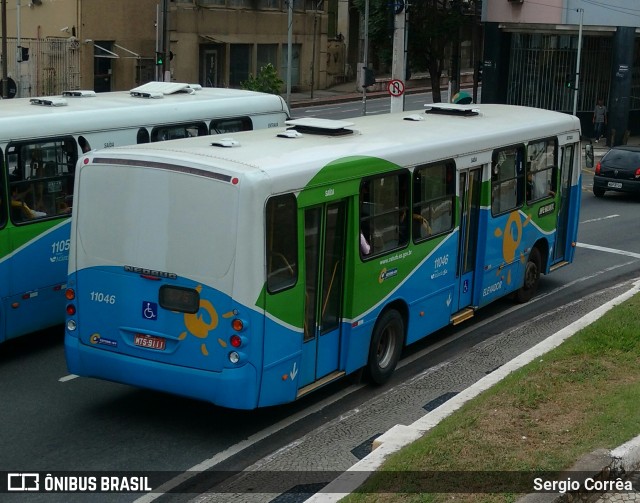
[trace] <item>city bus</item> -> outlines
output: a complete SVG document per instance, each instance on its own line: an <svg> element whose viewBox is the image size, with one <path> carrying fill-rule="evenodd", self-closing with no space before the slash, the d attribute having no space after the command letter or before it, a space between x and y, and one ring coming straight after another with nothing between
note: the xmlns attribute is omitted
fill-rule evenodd
<svg viewBox="0 0 640 503"><path fill-rule="evenodd" d="M281 96L229 89L206 88L180 83L158 83L152 82L127 92L95 93L91 91L70 91L54 97L24 98L0 101L0 146L2 162L0 173L0 342L64 322L65 292L75 164L83 152L92 149L243 130L283 126L290 113Z"/></svg>
<svg viewBox="0 0 640 503"><path fill-rule="evenodd" d="M91 152L79 162L76 173L66 310L65 351L69 372L199 399L228 408L249 409L292 402L329 383L360 370L375 384L388 381L405 347L446 326L463 322L484 306L508 294L523 303L535 296L541 276L573 262L580 204L580 124L576 117L546 110L504 105L428 105L426 112L357 117L350 122L307 118L287 121L287 127Z"/></svg>

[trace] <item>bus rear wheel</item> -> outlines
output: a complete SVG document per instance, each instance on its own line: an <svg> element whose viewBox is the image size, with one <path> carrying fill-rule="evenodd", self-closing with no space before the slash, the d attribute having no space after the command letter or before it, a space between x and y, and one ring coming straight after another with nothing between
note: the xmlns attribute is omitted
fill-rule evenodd
<svg viewBox="0 0 640 503"><path fill-rule="evenodd" d="M374 329L369 352L368 365L368 373L371 380L375 383L381 385L388 381L394 371L400 356L404 339L404 322L402 316L395 310L390 310L385 312L377 322Z"/></svg>
<svg viewBox="0 0 640 503"><path fill-rule="evenodd" d="M516 292L516 300L521 303L528 302L535 294L538 287L541 270L541 258L540 253L537 248L533 248L529 255L525 269L523 286Z"/></svg>

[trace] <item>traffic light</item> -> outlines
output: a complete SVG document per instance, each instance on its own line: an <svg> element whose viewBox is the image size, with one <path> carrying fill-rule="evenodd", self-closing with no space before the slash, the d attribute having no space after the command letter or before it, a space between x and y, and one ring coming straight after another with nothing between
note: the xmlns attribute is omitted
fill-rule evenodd
<svg viewBox="0 0 640 503"><path fill-rule="evenodd" d="M573 89L574 87L574 82L573 77L571 74L567 74L565 80L565 87L568 89Z"/></svg>
<svg viewBox="0 0 640 503"><path fill-rule="evenodd" d="M162 52L156 52L156 65L163 65L164 63L164 53Z"/></svg>
<svg viewBox="0 0 640 503"><path fill-rule="evenodd" d="M362 87L368 87L374 84L375 84L375 76L373 70L369 68L363 67L362 82Z"/></svg>

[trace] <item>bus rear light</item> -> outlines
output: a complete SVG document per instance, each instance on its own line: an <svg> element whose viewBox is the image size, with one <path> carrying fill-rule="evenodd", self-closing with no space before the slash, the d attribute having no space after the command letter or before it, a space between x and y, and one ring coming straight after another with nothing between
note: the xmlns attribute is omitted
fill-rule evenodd
<svg viewBox="0 0 640 503"><path fill-rule="evenodd" d="M240 358L239 354L237 352L233 351L231 352L230 352L228 356L229 360L232 364L236 364L239 362Z"/></svg>
<svg viewBox="0 0 640 503"><path fill-rule="evenodd" d="M235 334L230 337L230 342L231 346L235 348L239 348L242 344L242 338L239 336Z"/></svg>
<svg viewBox="0 0 640 503"><path fill-rule="evenodd" d="M75 320L68 320L67 323L67 330L71 331L72 332L76 330L77 326Z"/></svg>
<svg viewBox="0 0 640 503"><path fill-rule="evenodd" d="M640 178L640 168L637 168L635 172L635 177L636 179Z"/></svg>
<svg viewBox="0 0 640 503"><path fill-rule="evenodd" d="M65 296L67 300L74 300L75 298L75 292L73 289L69 288L65 291Z"/></svg>
<svg viewBox="0 0 640 503"><path fill-rule="evenodd" d="M72 316L76 314L76 309L74 305L72 304L68 304L66 307L66 311L67 315Z"/></svg>
<svg viewBox="0 0 640 503"><path fill-rule="evenodd" d="M245 325L243 321L244 320L242 320L238 318L234 318L232 322L232 329L237 332L240 332L244 330Z"/></svg>
<svg viewBox="0 0 640 503"><path fill-rule="evenodd" d="M595 174L598 175L600 174L601 167L601 163L599 162L598 162L595 168Z"/></svg>

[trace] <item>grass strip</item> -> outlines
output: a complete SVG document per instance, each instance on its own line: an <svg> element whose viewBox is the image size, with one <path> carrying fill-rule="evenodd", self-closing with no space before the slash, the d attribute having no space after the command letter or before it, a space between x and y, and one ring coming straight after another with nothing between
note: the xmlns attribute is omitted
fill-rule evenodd
<svg viewBox="0 0 640 503"><path fill-rule="evenodd" d="M370 502L415 502L465 501L510 502L523 494L459 492L421 493L421 474L439 473L441 488L451 476L451 487L459 487L462 478L469 474L470 487L478 487L477 483L496 484L490 473L530 474L534 472L557 472L570 467L582 456L599 448L612 449L640 434L640 295L636 295L578 333L550 352L509 375L498 384L467 403L418 440L388 458L383 465L359 490L342 500L347 503Z"/></svg>

